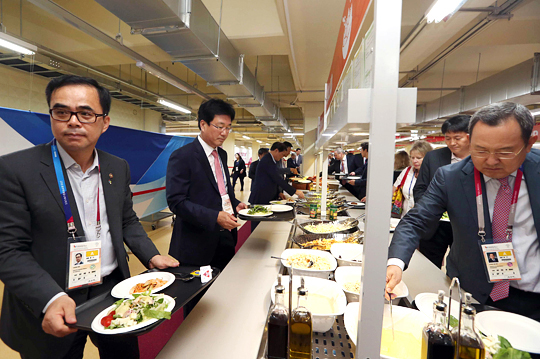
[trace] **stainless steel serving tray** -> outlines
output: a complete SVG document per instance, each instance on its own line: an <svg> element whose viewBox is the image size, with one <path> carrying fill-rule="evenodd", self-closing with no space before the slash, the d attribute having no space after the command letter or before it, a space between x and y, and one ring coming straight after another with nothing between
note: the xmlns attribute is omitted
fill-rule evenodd
<svg viewBox="0 0 540 359"><path fill-rule="evenodd" d="M321 234L344 233L350 233L355 232L358 228L358 220L351 218L346 219L338 221L320 220L306 221L308 222L298 223L298 225L305 233L312 234L323 235ZM345 224L346 228L342 230L328 233L317 233L309 231L305 226L318 224L320 223L326 223Z"/></svg>
<svg viewBox="0 0 540 359"><path fill-rule="evenodd" d="M351 233L341 233L319 234L303 234L295 237L293 240L297 245L304 249L311 249L314 245L305 245L306 243L320 239L325 239L332 238L339 242L343 242L352 236L356 236L355 241L357 243L363 243L363 234L359 231Z"/></svg>

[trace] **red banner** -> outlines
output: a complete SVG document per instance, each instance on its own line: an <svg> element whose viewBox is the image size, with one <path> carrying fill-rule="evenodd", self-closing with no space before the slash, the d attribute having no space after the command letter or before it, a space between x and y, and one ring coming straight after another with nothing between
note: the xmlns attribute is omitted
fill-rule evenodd
<svg viewBox="0 0 540 359"><path fill-rule="evenodd" d="M327 111L333 97L351 50L358 34L360 27L369 4L371 0L347 0L345 6L337 41L336 47L330 72L327 82L327 89L328 99L325 105L325 111Z"/></svg>

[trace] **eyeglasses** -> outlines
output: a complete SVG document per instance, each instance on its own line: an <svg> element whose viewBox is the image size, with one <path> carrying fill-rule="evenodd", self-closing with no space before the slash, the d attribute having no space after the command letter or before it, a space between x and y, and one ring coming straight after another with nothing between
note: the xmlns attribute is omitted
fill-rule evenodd
<svg viewBox="0 0 540 359"><path fill-rule="evenodd" d="M229 133L232 132L232 127L220 127L213 124L209 124L214 127L219 131L221 131L219 132L225 131Z"/></svg>
<svg viewBox="0 0 540 359"><path fill-rule="evenodd" d="M513 152L492 152L484 150L473 150L471 151L471 155L472 157L481 158L487 158L491 155L492 155L498 159L506 160L513 159L519 155L521 151L525 148L525 144L519 151L515 153Z"/></svg>
<svg viewBox="0 0 540 359"><path fill-rule="evenodd" d="M107 116L107 114L97 114L89 110L78 111L74 112L65 109L59 108L55 108L49 110L50 115L54 120L64 122L69 122L72 116L75 115L79 122L87 124L96 122L98 117Z"/></svg>

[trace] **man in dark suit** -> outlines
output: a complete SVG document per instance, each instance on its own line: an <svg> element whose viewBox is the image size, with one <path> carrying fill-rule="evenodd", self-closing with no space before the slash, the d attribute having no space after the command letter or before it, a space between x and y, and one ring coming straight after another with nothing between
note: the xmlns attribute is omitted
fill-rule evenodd
<svg viewBox="0 0 540 359"><path fill-rule="evenodd" d="M109 92L92 79L67 75L51 80L46 89L51 117L51 127L55 140L51 143L34 147L0 157L0 253L0 279L5 285L0 324L0 335L3 341L24 358L82 358L88 332L72 329L65 324L76 324L75 307L97 296L109 292L116 283L130 276L124 241L145 266L162 268L179 265L176 260L161 255L144 231L132 207L129 166L126 161L96 149L95 146L101 134L107 130L110 120L108 114L111 103ZM68 249L68 227L78 236L85 236L87 241L101 241L101 270L102 284L68 291L66 281L69 276L70 253ZM137 339L101 335L91 332L90 337L98 347L101 357L138 357ZM57 173L63 174L66 198L62 198ZM72 221L65 219L69 209L72 214ZM100 223L95 219L100 212Z"/></svg>
<svg viewBox="0 0 540 359"><path fill-rule="evenodd" d="M251 191L252 189L253 191L256 174L257 168L261 158L269 152L269 148L260 148L258 151L258 160L252 162L249 168L248 177L252 180L251 185Z"/></svg>
<svg viewBox="0 0 540 359"><path fill-rule="evenodd" d="M299 166L296 162L296 154L295 152L291 152L290 155L290 157L291 158L287 159L287 168L291 168L298 169L299 167Z"/></svg>
<svg viewBox="0 0 540 359"><path fill-rule="evenodd" d="M469 155L469 143L468 128L470 119L470 115L458 115L446 120L441 127L447 146L427 153L423 160L413 192L414 196L414 200L417 204L421 199L438 168L453 163L457 163ZM441 221L435 232L420 240L419 249L427 258L437 266L441 268L447 249L452 245L453 237L451 224L446 221Z"/></svg>
<svg viewBox="0 0 540 359"><path fill-rule="evenodd" d="M442 214L447 210L453 229L454 241L447 259L446 272L449 277L458 277L462 288L470 293L481 303L540 320L540 230L540 151L531 148L539 136L530 136L535 122L529 110L521 105L513 103L487 105L472 116L469 127L471 156L458 163L442 167L436 173L421 201L405 215L397 227L390 246L387 273L387 291L391 293L397 283L401 281L402 271L407 265L421 238L436 228ZM513 246L516 260L521 273L521 280L505 281L495 284L489 282L485 269L484 255L478 244L504 243L510 241ZM522 178L515 208L515 222L507 240L506 230L510 212L513 187L518 183L518 177ZM485 237L480 230L478 212L485 218ZM482 207L478 211L476 197L481 188Z"/></svg>
<svg viewBox="0 0 540 359"><path fill-rule="evenodd" d="M238 223L235 214L247 206L236 199L227 168L227 153L220 147L228 136L235 113L231 105L222 100L212 99L200 105L198 113L200 134L194 141L178 149L171 154L167 168L166 185L167 200L171 211L177 215L171 240L169 254L177 258L184 264L196 266L209 265L224 269L235 253Z"/></svg>
<svg viewBox="0 0 540 359"><path fill-rule="evenodd" d="M364 141L361 145L361 151L360 155L355 155L353 161L350 162L357 168L350 171L349 175L354 176L360 176L360 179L354 180L349 180L344 186L354 195L364 203L366 195L367 179L367 171L368 167L367 163L369 154L368 151L369 143Z"/></svg>

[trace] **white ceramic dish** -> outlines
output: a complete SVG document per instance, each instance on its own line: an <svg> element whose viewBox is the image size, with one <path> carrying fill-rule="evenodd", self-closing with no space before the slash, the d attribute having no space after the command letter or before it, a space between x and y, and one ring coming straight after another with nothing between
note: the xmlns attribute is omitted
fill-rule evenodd
<svg viewBox="0 0 540 359"><path fill-rule="evenodd" d="M110 329L106 329L101 323L101 319L107 315L116 305L112 305L105 309L96 316L92 322L91 325L92 330L97 333L102 334L110 335L119 334L130 332L147 326L152 324L158 321L158 319L151 319L147 321L143 322L131 327L125 328ZM175 305L175 300L171 297L165 294L164 298L168 305L166 311L170 312L174 309Z"/></svg>
<svg viewBox="0 0 540 359"><path fill-rule="evenodd" d="M399 302L399 298L407 297L409 295L409 291L407 286L403 280L401 282L396 285L392 293L393 295L393 303L396 304Z"/></svg>
<svg viewBox="0 0 540 359"><path fill-rule="evenodd" d="M337 265L336 259L329 253L325 251L306 249L286 249L281 255L283 265L288 268L289 274L291 270L291 266L286 259L290 256L300 254L307 254L320 257L327 259L330 264L330 269L326 270L317 270L308 268L304 269L294 268L294 276L308 276L321 278L328 279L332 272L336 269Z"/></svg>
<svg viewBox="0 0 540 359"><path fill-rule="evenodd" d="M358 180L362 178L359 176L347 176L347 179L350 180Z"/></svg>
<svg viewBox="0 0 540 359"><path fill-rule="evenodd" d="M346 296L348 302L359 302L359 293L351 292L345 288L345 283L359 281L361 281L362 270L362 266L341 266L336 269L335 274L335 281L340 285Z"/></svg>
<svg viewBox="0 0 540 359"><path fill-rule="evenodd" d="M311 277L304 277L305 281L305 285L308 291L308 295L316 293L332 299L334 304L334 312L330 313L322 313L312 312L312 323L314 332L326 332L331 329L335 321L336 316L344 314L347 303L345 295L339 284L333 281ZM293 289L295 292L300 285L300 276L295 275L293 279ZM289 283L289 276L282 276L282 283L288 294ZM275 286L278 284L276 279L271 291L271 295L272 303L274 303L275 297ZM285 303L288 303L288 295L285 299ZM295 308L297 303L292 303Z"/></svg>
<svg viewBox="0 0 540 359"><path fill-rule="evenodd" d="M365 207L365 202L347 202L348 205L358 207Z"/></svg>
<svg viewBox="0 0 540 359"><path fill-rule="evenodd" d="M116 298L132 298L130 291L136 284L140 283L144 283L149 280L154 279L159 279L167 281L163 286L153 289L150 294L154 294L166 288L172 284L175 280L175 275L171 273L167 272L150 272L131 277L126 279L115 285L111 291L111 295Z"/></svg>
<svg viewBox="0 0 540 359"><path fill-rule="evenodd" d="M331 246L330 252L336 259L339 266L362 266L363 245L355 243L336 243Z"/></svg>
<svg viewBox="0 0 540 359"><path fill-rule="evenodd" d="M540 354L540 323L532 319L513 313L501 311L484 311L477 314L475 324L476 328L486 335L491 335L496 338L499 335L507 339L514 348L531 353Z"/></svg>
<svg viewBox="0 0 540 359"><path fill-rule="evenodd" d="M309 180L299 180L296 182L306 184L308 183L310 183L313 181Z"/></svg>
<svg viewBox="0 0 540 359"><path fill-rule="evenodd" d="M416 306L419 310L430 318L433 318L433 303L438 300L438 295L434 293L419 293L415 298L415 302ZM452 299L451 312L450 314L459 320L460 307L459 302ZM448 304L449 304L448 300L449 298L445 295L444 301L447 305L447 312L448 310Z"/></svg>
<svg viewBox="0 0 540 359"><path fill-rule="evenodd" d="M288 205L282 204L272 204L269 209L273 212L285 212L292 211L293 209L293 207Z"/></svg>
<svg viewBox="0 0 540 359"><path fill-rule="evenodd" d="M251 214L247 213L249 212L249 209L247 208L243 209L242 209L237 213L244 215L244 216L257 217L264 217L272 215L273 213L274 212L270 211L267 213L263 213Z"/></svg>
<svg viewBox="0 0 540 359"><path fill-rule="evenodd" d="M392 218L390 220L390 232L394 232L396 228L400 221L400 219Z"/></svg>
<svg viewBox="0 0 540 359"><path fill-rule="evenodd" d="M292 197L289 197L289 200L278 200L270 201L271 204L276 205L290 205L295 203L295 200L292 199Z"/></svg>

